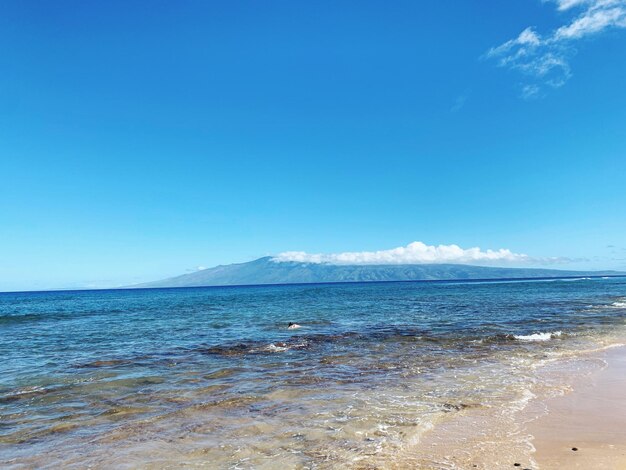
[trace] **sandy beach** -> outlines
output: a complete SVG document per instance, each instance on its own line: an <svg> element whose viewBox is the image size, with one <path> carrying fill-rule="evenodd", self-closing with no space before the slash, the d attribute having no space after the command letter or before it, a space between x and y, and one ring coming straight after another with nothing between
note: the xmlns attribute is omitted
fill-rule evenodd
<svg viewBox="0 0 626 470"><path fill-rule="evenodd" d="M575 383L571 392L561 397L553 398L545 402L547 413L529 424L528 430L534 437L533 444L537 450L534 457L539 469L626 469L626 346L609 349L598 357L606 361L606 367Z"/></svg>

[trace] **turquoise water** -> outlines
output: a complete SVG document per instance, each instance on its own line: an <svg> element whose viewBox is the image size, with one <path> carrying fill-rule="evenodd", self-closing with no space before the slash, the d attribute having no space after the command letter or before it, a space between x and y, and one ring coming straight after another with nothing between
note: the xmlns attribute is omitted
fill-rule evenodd
<svg viewBox="0 0 626 470"><path fill-rule="evenodd" d="M128 466L208 465L217 468L313 468L395 458L408 443L459 411L500 401L504 405L523 397L521 383L533 383L532 371L539 361L618 340L626 320L626 278L519 282L451 283L425 282L20 293L0 293L0 463L4 466ZM287 329L288 322L297 322L302 328Z"/></svg>

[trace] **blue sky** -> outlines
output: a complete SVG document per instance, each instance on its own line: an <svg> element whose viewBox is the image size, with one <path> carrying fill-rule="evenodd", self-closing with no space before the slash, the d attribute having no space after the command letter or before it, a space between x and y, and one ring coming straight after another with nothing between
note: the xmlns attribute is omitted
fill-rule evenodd
<svg viewBox="0 0 626 470"><path fill-rule="evenodd" d="M192 269L292 251L320 254L385 250L413 242L497 250L529 255L524 265L553 265L558 268L626 268L626 25L624 0L361 2L232 1L136 2L26 1L2 1L0 19L0 290L119 285L167 277Z"/></svg>

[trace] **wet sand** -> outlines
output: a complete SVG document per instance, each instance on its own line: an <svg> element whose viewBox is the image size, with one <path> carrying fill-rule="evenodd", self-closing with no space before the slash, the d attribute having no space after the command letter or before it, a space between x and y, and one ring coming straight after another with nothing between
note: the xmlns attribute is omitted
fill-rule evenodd
<svg viewBox="0 0 626 470"><path fill-rule="evenodd" d="M606 361L607 366L588 377L575 383L571 392L563 396L550 399L544 403L547 413L532 422L528 426L528 432L534 436L533 444L537 451L533 457L539 469L626 469L626 347L623 346L606 351L598 357Z"/></svg>

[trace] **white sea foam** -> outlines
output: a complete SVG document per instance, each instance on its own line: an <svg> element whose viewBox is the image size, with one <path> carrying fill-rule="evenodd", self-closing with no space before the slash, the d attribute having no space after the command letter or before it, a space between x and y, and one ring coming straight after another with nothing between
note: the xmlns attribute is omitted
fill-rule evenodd
<svg viewBox="0 0 626 470"><path fill-rule="evenodd" d="M596 310L609 309L621 309L626 308L626 297L618 297L615 301L609 304L606 303L602 304L588 305L588 309Z"/></svg>
<svg viewBox="0 0 626 470"><path fill-rule="evenodd" d="M264 348L263 349L264 351L275 352L282 352L286 351L290 349L289 347L280 345L276 345L272 343L273 344L270 344Z"/></svg>
<svg viewBox="0 0 626 470"><path fill-rule="evenodd" d="M562 335L562 331L557 331L555 332L544 332L536 333L528 335L514 335L514 338L521 341L546 341L558 337Z"/></svg>
<svg viewBox="0 0 626 470"><path fill-rule="evenodd" d="M535 394L529 389L523 389L521 396L517 400L513 400L510 406L514 412L518 412L523 410L528 404L532 399L536 398L536 394Z"/></svg>
<svg viewBox="0 0 626 470"><path fill-rule="evenodd" d="M23 396L35 395L44 394L48 391L46 388L39 386L30 386L15 390L3 396L0 396L0 398L5 399L10 399L17 398Z"/></svg>

